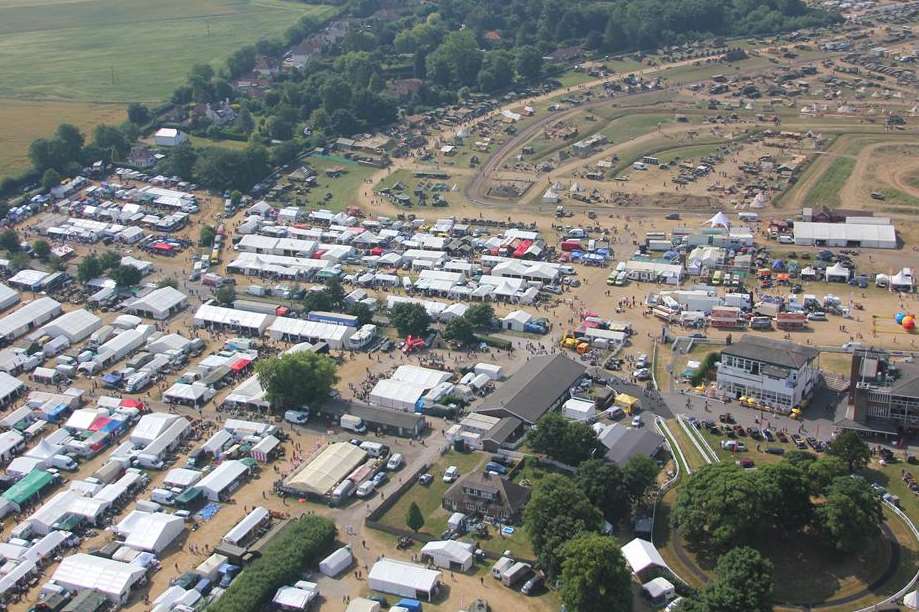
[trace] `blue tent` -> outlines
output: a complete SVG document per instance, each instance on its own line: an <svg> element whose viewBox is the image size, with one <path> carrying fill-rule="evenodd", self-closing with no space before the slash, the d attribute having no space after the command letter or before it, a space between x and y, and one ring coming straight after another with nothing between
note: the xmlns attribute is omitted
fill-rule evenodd
<svg viewBox="0 0 919 612"><path fill-rule="evenodd" d="M772 270L778 272L784 271L785 270L785 266L784 261L780 260L777 259L772 262Z"/></svg>

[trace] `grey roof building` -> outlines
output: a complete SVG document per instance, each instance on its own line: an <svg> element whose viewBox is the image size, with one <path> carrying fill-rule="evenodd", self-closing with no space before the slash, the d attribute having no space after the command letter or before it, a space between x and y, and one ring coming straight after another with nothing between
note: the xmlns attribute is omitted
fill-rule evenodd
<svg viewBox="0 0 919 612"><path fill-rule="evenodd" d="M532 358L478 407L475 412L498 417L515 417L527 425L532 425L547 412L558 406L570 396L569 390L585 373L586 367L560 354L536 356Z"/></svg>

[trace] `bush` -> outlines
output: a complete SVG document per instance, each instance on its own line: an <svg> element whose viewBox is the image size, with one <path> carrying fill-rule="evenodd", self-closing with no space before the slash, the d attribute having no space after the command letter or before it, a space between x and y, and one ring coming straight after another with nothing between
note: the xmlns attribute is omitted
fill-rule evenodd
<svg viewBox="0 0 919 612"><path fill-rule="evenodd" d="M690 380L691 386L698 386L707 380L709 373L716 363L720 358L720 352L714 352L707 355L702 362L698 371L694 374Z"/></svg>
<svg viewBox="0 0 919 612"><path fill-rule="evenodd" d="M334 542L336 530L333 521L317 516L305 516L290 523L273 538L263 551L262 555L244 570L220 598L208 608L213 612L248 612L262 609L279 587L292 584L302 577L305 568L317 564L331 549Z"/></svg>

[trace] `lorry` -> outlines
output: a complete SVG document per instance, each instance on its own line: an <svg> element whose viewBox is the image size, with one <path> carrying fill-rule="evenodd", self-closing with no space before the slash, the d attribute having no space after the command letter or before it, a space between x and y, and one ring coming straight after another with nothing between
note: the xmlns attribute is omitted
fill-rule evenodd
<svg viewBox="0 0 919 612"><path fill-rule="evenodd" d="M326 323L354 328L356 329L360 327L360 322L357 316L347 314L321 311L312 311L308 313L307 320L309 321Z"/></svg>
<svg viewBox="0 0 919 612"><path fill-rule="evenodd" d="M360 434L365 433L368 429L361 418L353 415L343 414L340 419L340 426L344 429Z"/></svg>

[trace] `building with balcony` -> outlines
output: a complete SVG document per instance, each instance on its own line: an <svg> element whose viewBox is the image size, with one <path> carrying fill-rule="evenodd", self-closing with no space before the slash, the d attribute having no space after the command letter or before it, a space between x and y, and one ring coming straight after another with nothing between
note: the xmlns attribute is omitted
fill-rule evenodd
<svg viewBox="0 0 919 612"><path fill-rule="evenodd" d="M787 414L795 407L799 407L812 396L819 379L819 370L817 366L818 351L810 347L798 345L791 342L774 340L745 334L738 342L723 348L717 374L717 386L720 392L737 398L750 397L765 406Z"/></svg>
<svg viewBox="0 0 919 612"><path fill-rule="evenodd" d="M836 423L837 427L875 434L896 436L919 428L919 367L907 362L894 362L887 352L868 349L854 351L853 355L846 417Z"/></svg>

